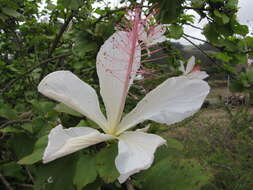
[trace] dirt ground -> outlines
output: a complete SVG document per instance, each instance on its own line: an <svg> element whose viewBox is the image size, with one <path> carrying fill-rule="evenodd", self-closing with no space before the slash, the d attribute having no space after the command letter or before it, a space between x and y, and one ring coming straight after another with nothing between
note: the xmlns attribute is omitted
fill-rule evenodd
<svg viewBox="0 0 253 190"><path fill-rule="evenodd" d="M224 81L212 81L212 85L211 90L207 98L209 100L217 99L219 103L215 103L211 105L209 104L203 108L197 113L194 116L179 123L172 125L166 135L167 136L177 138L182 138L191 135L192 129L208 130L211 126L218 126L223 127L228 126L231 119L228 110L227 111L226 106L228 107L232 114L237 114L235 113L242 111L240 110L245 110L245 105L236 105L238 106L230 105L225 105L227 100L230 97L234 96L236 94L229 91ZM253 106L248 107L248 113L253 115Z"/></svg>

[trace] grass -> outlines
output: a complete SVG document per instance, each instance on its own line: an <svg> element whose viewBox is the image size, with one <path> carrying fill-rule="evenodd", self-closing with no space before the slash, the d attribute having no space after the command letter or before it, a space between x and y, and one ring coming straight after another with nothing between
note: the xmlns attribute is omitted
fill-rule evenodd
<svg viewBox="0 0 253 190"><path fill-rule="evenodd" d="M179 139L184 145L184 151L187 157L199 160L201 164L211 170L213 177L212 181L206 186L201 189L206 190L253 190L253 179L252 181L253 173L253 108L244 106L236 107L227 107L223 105L217 105L204 108L192 117L180 123L172 125L169 131L164 134L164 136ZM231 94L225 87L215 87L210 93L209 97L214 98L220 96L223 98Z"/></svg>

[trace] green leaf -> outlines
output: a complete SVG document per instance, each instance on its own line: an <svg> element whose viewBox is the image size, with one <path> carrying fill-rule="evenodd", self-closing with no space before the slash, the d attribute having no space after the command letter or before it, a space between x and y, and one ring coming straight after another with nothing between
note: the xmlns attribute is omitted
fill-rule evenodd
<svg viewBox="0 0 253 190"><path fill-rule="evenodd" d="M91 183L95 181L97 176L95 160L95 158L89 155L81 155L77 162L75 174L73 181L77 188L77 190L82 190L86 185Z"/></svg>
<svg viewBox="0 0 253 190"><path fill-rule="evenodd" d="M164 24L168 24L173 22L174 21L175 21L182 11L182 2L183 4L184 0L149 0L149 2L150 2L157 5L160 11L158 15L158 19Z"/></svg>
<svg viewBox="0 0 253 190"><path fill-rule="evenodd" d="M239 9L237 8L238 4L238 0L228 0L227 3L226 7L228 7L230 9Z"/></svg>
<svg viewBox="0 0 253 190"><path fill-rule="evenodd" d="M20 127L27 131L31 133L33 133L33 127L32 123L26 123L24 124Z"/></svg>
<svg viewBox="0 0 253 190"><path fill-rule="evenodd" d="M99 152L96 156L96 163L97 169L99 176L103 179L105 183L111 183L115 181L118 178L119 174L116 168L115 163L115 159L117 155L117 145L115 144L107 148L105 148Z"/></svg>
<svg viewBox="0 0 253 190"><path fill-rule="evenodd" d="M249 29L247 25L243 25L239 23L236 19L232 19L231 21L233 32L234 30L234 33L244 36L245 36L249 33Z"/></svg>
<svg viewBox="0 0 253 190"><path fill-rule="evenodd" d="M59 104L57 104L54 109L55 110L58 112L65 113L78 117L83 117L83 115L82 115L78 112L61 103Z"/></svg>
<svg viewBox="0 0 253 190"><path fill-rule="evenodd" d="M210 24L210 23L208 24L204 27L203 32L202 32L209 41L215 44L219 43L218 42L219 33L216 31L216 27L215 24Z"/></svg>
<svg viewBox="0 0 253 190"><path fill-rule="evenodd" d="M253 85L253 69L251 69L246 72L246 73L248 80L251 85Z"/></svg>
<svg viewBox="0 0 253 190"><path fill-rule="evenodd" d="M2 104L0 108L0 117L7 118L5 119L12 120L17 120L19 118L17 112L9 106L5 104Z"/></svg>
<svg viewBox="0 0 253 190"><path fill-rule="evenodd" d="M249 36L245 38L245 43L246 41L247 46L253 48L253 37L249 37Z"/></svg>
<svg viewBox="0 0 253 190"><path fill-rule="evenodd" d="M28 165L33 164L41 160L44 152L44 150L47 144L48 140L48 136L44 136L40 138L35 144L33 152L30 155L26 156L17 162L20 164L24 165Z"/></svg>
<svg viewBox="0 0 253 190"><path fill-rule="evenodd" d="M49 111L52 111L55 106L55 104L53 102L45 101L32 100L30 101L33 106L33 108L37 111L39 112L37 113L48 114Z"/></svg>
<svg viewBox="0 0 253 190"><path fill-rule="evenodd" d="M5 133L23 133L23 130L18 129L13 127L6 127L2 129L0 129L0 132Z"/></svg>
<svg viewBox="0 0 253 190"><path fill-rule="evenodd" d="M18 17L23 16L15 10L14 9L5 7L6 8L1 8L2 12L7 15L9 16L16 17L14 18Z"/></svg>
<svg viewBox="0 0 253 190"><path fill-rule="evenodd" d="M230 20L228 16L222 13L217 10L214 10L214 15L221 19L223 24L225 24L229 23Z"/></svg>
<svg viewBox="0 0 253 190"><path fill-rule="evenodd" d="M25 178L23 174L22 173L22 167L16 163L14 162L11 162L7 163L0 165L0 169L1 173L5 176L17 178L23 180Z"/></svg>
<svg viewBox="0 0 253 190"><path fill-rule="evenodd" d="M176 25L174 24L169 27L169 32L168 37L176 39L180 39L183 35L183 27L180 25Z"/></svg>
<svg viewBox="0 0 253 190"><path fill-rule="evenodd" d="M79 153L75 153L56 160L47 164L43 164L39 165L36 169L35 175L35 179L34 190L41 190L42 186L44 190L75 190L75 188L73 182L73 178L75 173L76 165Z"/></svg>
<svg viewBox="0 0 253 190"><path fill-rule="evenodd" d="M82 0L58 0L57 3L61 5L65 8L75 10L79 8L83 3L82 4Z"/></svg>
<svg viewBox="0 0 253 190"><path fill-rule="evenodd" d="M91 51L96 52L97 50L97 44L93 42L89 41L86 39L84 38L87 36L78 36L76 40L75 44L73 48L73 52L77 55L83 57L81 56L85 56L88 52L93 52Z"/></svg>
<svg viewBox="0 0 253 190"><path fill-rule="evenodd" d="M96 181L90 184L89 184L82 189L84 190L101 190L101 187L103 183L102 180L96 180Z"/></svg>
<svg viewBox="0 0 253 190"><path fill-rule="evenodd" d="M228 61L232 60L232 57L231 57L226 53L217 53L213 55L215 58L225 62L230 62Z"/></svg>
<svg viewBox="0 0 253 190"><path fill-rule="evenodd" d="M204 6L205 2L206 1L200 0L191 0L191 3L194 8L202 8Z"/></svg>
<svg viewBox="0 0 253 190"><path fill-rule="evenodd" d="M17 159L20 159L25 156L29 154L33 151L34 143L35 143L34 138L31 138L31 136L29 136L23 133L20 133L16 134L12 134L11 138L8 141L8 145L9 145L11 149L14 153Z"/></svg>
<svg viewBox="0 0 253 190"><path fill-rule="evenodd" d="M159 162L153 167L147 171L138 178L142 183L142 189L149 190L159 189L160 190L196 190L200 189L203 185L207 184L210 178L210 174L205 171L196 161L192 160L180 160L164 159Z"/></svg>

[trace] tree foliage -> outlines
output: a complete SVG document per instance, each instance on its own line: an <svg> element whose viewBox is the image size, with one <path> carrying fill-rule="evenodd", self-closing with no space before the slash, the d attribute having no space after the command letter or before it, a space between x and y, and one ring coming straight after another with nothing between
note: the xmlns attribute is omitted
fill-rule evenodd
<svg viewBox="0 0 253 190"><path fill-rule="evenodd" d="M76 189L119 189L123 189L125 185L119 185L115 180L119 176L114 167L114 160L117 150L115 146L110 144L102 144L58 160L46 165L41 164L41 158L47 142L47 136L50 130L59 123L59 117L61 122L69 127L82 125L95 127L95 124L66 107L52 102L40 96L37 90L38 82L47 74L56 70L70 70L97 89L98 89L98 78L96 74L95 61L98 50L105 40L114 32L115 28L127 11L128 7L114 8L105 5L94 9L96 3L104 4L98 0L58 0L57 4L50 0L43 1L39 0L0 0L0 72L1 76L0 85L0 114L1 152L0 175L7 179L14 189L26 189L25 185L38 189L54 190L63 189L69 190ZM253 68L248 65L248 59L253 58L253 39L249 34L248 27L239 23L236 14L238 10L238 0L150 0L145 2L150 9L159 10L156 22L168 25L167 36L169 40L174 39L187 38L182 27L193 23L193 17L187 14L187 10L193 10L199 14L202 19L207 19L208 23L203 29L203 33L206 37L207 43L218 50L217 54L213 55L213 64L218 64L221 69L232 77L232 90L249 92L253 97ZM159 189L159 185L164 185L161 189L199 189L211 179L211 175L208 169L204 169L196 160L185 159L179 141L168 140L168 146L161 159L156 160L154 167L141 174L133 177L133 184L139 189ZM135 97L141 98L144 94L139 90L144 86L149 90L169 76L176 75L181 55L169 41L164 43L165 49L163 53L168 55L163 64L150 63L147 68L159 70L162 75L157 79L136 85L131 92L134 96L128 98L128 110L136 103ZM133 6L137 4L134 0L121 0ZM239 73L236 69L238 65L245 65ZM159 133L163 130L158 127L155 131ZM41 8L41 2L45 7ZM175 152L181 156L175 156ZM1 190L4 185L0 185Z"/></svg>

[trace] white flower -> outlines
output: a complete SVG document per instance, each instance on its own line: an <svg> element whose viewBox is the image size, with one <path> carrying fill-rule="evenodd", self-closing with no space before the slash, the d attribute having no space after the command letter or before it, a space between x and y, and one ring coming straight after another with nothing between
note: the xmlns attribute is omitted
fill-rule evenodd
<svg viewBox="0 0 253 190"><path fill-rule="evenodd" d="M248 66L251 66L252 62L253 64L253 59L248 59Z"/></svg>
<svg viewBox="0 0 253 190"><path fill-rule="evenodd" d="M164 35L165 31L166 33L166 29L165 25L162 25L152 26L147 29L146 30L142 24L140 30L139 35L139 39L148 47L149 47L158 43L161 43L167 40L167 39Z"/></svg>
<svg viewBox="0 0 253 190"><path fill-rule="evenodd" d="M204 71L199 71L201 70L197 67L195 67L195 57L193 56L188 60L187 65L185 69L184 64L181 60L179 70L184 73L182 74L190 79L199 79L201 80L207 78L209 75Z"/></svg>
<svg viewBox="0 0 253 190"><path fill-rule="evenodd" d="M99 51L97 58L97 72L100 84L100 93L103 99L105 105L107 118L101 112L97 95L93 88L69 71L56 71L46 76L40 83L38 87L39 92L50 98L63 103L73 109L79 112L99 125L104 133L93 128L85 127L77 127L65 129L60 125L52 129L49 135L49 141L43 156L43 162L46 163L61 157L98 143L112 139L118 139L118 154L115 160L115 164L120 174L118 179L120 183L125 182L129 176L140 171L150 167L154 159L154 151L161 145L167 143L164 139L157 135L147 133L143 130L129 131L129 129L146 120L152 120L160 123L171 124L178 122L194 114L201 106L205 98L209 91L209 86L205 81L199 80L190 80L184 76L170 78L149 93L138 103L134 109L123 118L122 115L128 91L133 81L140 66L141 52L141 48L138 42L136 32L133 28L133 32L116 31L104 44Z"/></svg>

